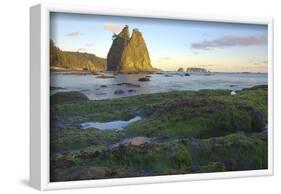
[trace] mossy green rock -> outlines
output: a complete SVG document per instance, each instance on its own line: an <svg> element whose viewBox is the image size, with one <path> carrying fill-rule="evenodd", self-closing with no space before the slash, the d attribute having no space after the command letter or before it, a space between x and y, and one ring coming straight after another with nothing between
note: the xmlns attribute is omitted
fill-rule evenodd
<svg viewBox="0 0 281 194"><path fill-rule="evenodd" d="M84 94L80 92L74 91L70 91L72 92L59 92L52 95L50 99L51 99L51 103L59 104L60 103L72 102L87 101L89 100L87 96Z"/></svg>
<svg viewBox="0 0 281 194"><path fill-rule="evenodd" d="M266 86L262 86L245 90L237 91L237 95L231 96L229 90L176 91L164 93L150 94L98 101L85 101L51 104L51 110L56 119L51 118L51 124L55 122L58 125L51 125L50 142L51 156L51 180L60 181L143 176L231 171L267 169L268 165L267 161L268 149L267 134L263 132L268 120L268 92ZM139 115L142 119L125 127L122 131L107 130L103 131L94 128L80 129L80 123L91 121L107 122L117 120L127 120L136 116ZM62 131L60 125L64 126Z"/></svg>

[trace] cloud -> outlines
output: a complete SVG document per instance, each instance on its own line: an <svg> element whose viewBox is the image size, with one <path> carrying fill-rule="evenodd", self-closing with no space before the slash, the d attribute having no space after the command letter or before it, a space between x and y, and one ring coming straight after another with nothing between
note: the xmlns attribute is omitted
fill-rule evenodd
<svg viewBox="0 0 281 194"><path fill-rule="evenodd" d="M87 47L91 47L96 45L93 43L88 43L84 45Z"/></svg>
<svg viewBox="0 0 281 194"><path fill-rule="evenodd" d="M157 63L163 63L168 61L172 59L169 57L162 57L158 59Z"/></svg>
<svg viewBox="0 0 281 194"><path fill-rule="evenodd" d="M116 33L120 32L122 30L123 26L121 25L119 25L111 23L105 23L104 25L104 29L111 32Z"/></svg>
<svg viewBox="0 0 281 194"><path fill-rule="evenodd" d="M267 65L268 63L268 61L266 60L262 61L255 61L249 62L253 65L257 65L255 66L262 65Z"/></svg>
<svg viewBox="0 0 281 194"><path fill-rule="evenodd" d="M191 48L196 49L206 50L210 50L212 48L219 48L235 46L249 46L266 45L267 43L267 36L263 35L264 36L244 36L232 35L228 35L221 38L213 40L205 40L201 42L197 43L193 43L191 46Z"/></svg>
<svg viewBox="0 0 281 194"><path fill-rule="evenodd" d="M170 60L172 58L168 57L161 57L160 60Z"/></svg>
<svg viewBox="0 0 281 194"><path fill-rule="evenodd" d="M81 33L77 31L75 32L71 32L66 35L68 36L80 36L81 34Z"/></svg>

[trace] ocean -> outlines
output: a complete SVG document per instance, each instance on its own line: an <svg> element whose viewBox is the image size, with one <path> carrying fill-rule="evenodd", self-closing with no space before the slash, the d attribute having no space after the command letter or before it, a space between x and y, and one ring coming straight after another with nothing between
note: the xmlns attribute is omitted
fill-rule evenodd
<svg viewBox="0 0 281 194"><path fill-rule="evenodd" d="M186 77L184 72L165 72L150 74L119 74L115 75L109 72L105 73L100 73L99 75L85 74L81 74L66 72L51 72L50 79L51 88L50 93L51 95L58 92L75 91L79 91L85 94L92 100L100 100L118 98L143 94L176 91L195 91L203 89L228 89L233 91L237 91L246 88L252 87L258 85L264 85L268 83L268 73L212 73L208 74L204 73L188 73L191 75ZM150 81L143 82L137 81L141 78L148 76ZM112 78L98 78L100 75L113 76Z"/></svg>

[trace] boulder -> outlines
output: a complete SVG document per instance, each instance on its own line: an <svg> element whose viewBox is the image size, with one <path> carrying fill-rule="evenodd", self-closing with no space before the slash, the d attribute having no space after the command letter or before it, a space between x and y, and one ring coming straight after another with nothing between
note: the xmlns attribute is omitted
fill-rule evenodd
<svg viewBox="0 0 281 194"><path fill-rule="evenodd" d="M138 81L142 81L142 82L146 81L150 81L151 80L147 77L142 77L141 79L140 77Z"/></svg>
<svg viewBox="0 0 281 194"><path fill-rule="evenodd" d="M120 89L116 90L115 90L114 94L119 95L126 93L122 90Z"/></svg>
<svg viewBox="0 0 281 194"><path fill-rule="evenodd" d="M135 93L137 91L134 89L129 89L128 92L131 93Z"/></svg>
<svg viewBox="0 0 281 194"><path fill-rule="evenodd" d="M181 67L176 71L180 72L184 72L184 69Z"/></svg>
<svg viewBox="0 0 281 194"><path fill-rule="evenodd" d="M110 168L106 167L98 166L93 166L95 167L90 167L87 174L88 174L88 176L92 178L97 179L105 178L113 174L113 172Z"/></svg>
<svg viewBox="0 0 281 194"><path fill-rule="evenodd" d="M115 78L115 76L105 75L100 75L95 78L104 79Z"/></svg>
<svg viewBox="0 0 281 194"><path fill-rule="evenodd" d="M84 94L80 92L76 91L71 91L69 92L60 92L53 94L50 98L51 103L56 103L56 104L58 103L73 102L88 101L89 100L87 96Z"/></svg>

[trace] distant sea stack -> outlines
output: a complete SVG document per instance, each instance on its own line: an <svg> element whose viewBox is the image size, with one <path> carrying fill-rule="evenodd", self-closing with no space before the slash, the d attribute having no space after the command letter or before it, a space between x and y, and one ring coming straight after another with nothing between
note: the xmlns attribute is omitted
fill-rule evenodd
<svg viewBox="0 0 281 194"><path fill-rule="evenodd" d="M148 50L144 39L141 32L134 28L131 38L129 38L129 31L128 26L125 26L123 30L116 36L109 51L107 58L107 66L109 71L116 71L124 73L128 73L149 72L153 72L154 70L151 63Z"/></svg>
<svg viewBox="0 0 281 194"><path fill-rule="evenodd" d="M207 69L202 68L190 67L186 69L186 72L199 72L204 73L208 72Z"/></svg>

